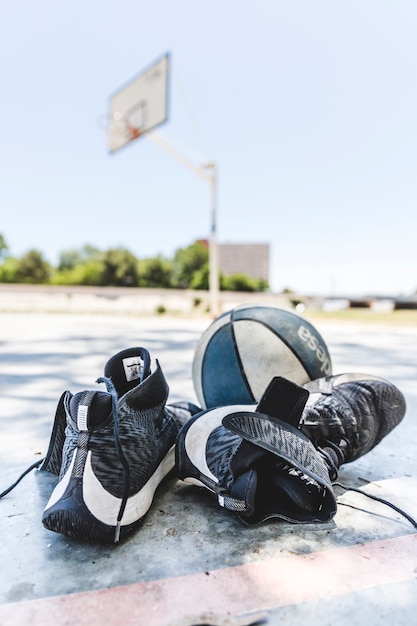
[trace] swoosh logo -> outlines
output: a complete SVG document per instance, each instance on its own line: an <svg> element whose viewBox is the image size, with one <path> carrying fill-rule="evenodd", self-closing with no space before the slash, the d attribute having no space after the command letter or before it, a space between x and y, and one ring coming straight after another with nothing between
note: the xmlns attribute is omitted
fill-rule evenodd
<svg viewBox="0 0 417 626"><path fill-rule="evenodd" d="M94 473L91 462L92 454L89 450L87 457L82 478L83 499L86 506L92 515L104 524L111 526L116 526L117 518L122 500L107 492ZM128 525L137 521L143 517L150 508L156 488L165 476L173 469L175 462L174 446L173 446L144 486L135 494L129 498L120 525ZM45 511L60 500L64 496L72 475L72 470L76 455L75 451L71 463L62 479L55 488L46 507Z"/></svg>
<svg viewBox="0 0 417 626"><path fill-rule="evenodd" d="M91 451L88 453L83 476L83 498L86 505L92 514L103 523L111 526L115 526L117 522L117 518L122 500L107 492L95 475L91 463ZM124 513L121 521L121 525L128 525L137 521L143 517L150 508L156 488L163 479L175 465L174 447L173 445L166 456L144 486L135 494L128 499Z"/></svg>
<svg viewBox="0 0 417 626"><path fill-rule="evenodd" d="M255 411L255 405L233 405L231 406L226 406L213 409L203 414L190 425L185 435L184 444L186 453L190 461L202 475L208 477L216 483L219 482L217 477L213 475L207 464L206 457L206 442L213 430L222 425L222 419L228 414L232 412L243 411Z"/></svg>

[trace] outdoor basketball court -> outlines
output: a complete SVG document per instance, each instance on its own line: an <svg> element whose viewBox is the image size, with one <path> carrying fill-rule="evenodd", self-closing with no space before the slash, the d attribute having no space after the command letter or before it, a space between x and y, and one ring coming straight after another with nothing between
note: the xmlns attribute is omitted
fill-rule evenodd
<svg viewBox="0 0 417 626"><path fill-rule="evenodd" d="M417 534L410 522L390 508L353 492L337 491L339 507L335 518L326 525L293 525L273 520L257 528L244 528L233 514L219 508L207 491L177 481L173 475L162 483L141 528L126 541L114 546L85 543L45 530L41 523L41 514L57 479L34 470L1 503L1 525L0 624L82 625L87 624L170 626L251 624L262 617L268 625L308 623L312 625L397 625L414 623L417 606ZM100 387L95 382L108 358L123 348L144 345L160 363L171 389L170 400L195 399L190 372L195 343L211 321L207 318L136 317L119 315L5 314L0 315L0 429L1 491L11 484L19 474L46 452L57 402L63 390L78 391ZM341 469L339 481L387 499L417 519L417 387L417 328L315 322L331 352L334 373L361 371L387 377L405 393L408 411L402 423L369 454Z"/></svg>

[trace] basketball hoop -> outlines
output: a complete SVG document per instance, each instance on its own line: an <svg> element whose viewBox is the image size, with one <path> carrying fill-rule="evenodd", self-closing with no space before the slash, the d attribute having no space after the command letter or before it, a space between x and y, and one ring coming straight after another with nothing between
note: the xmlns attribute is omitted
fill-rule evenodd
<svg viewBox="0 0 417 626"><path fill-rule="evenodd" d="M168 91L169 55L166 54L136 76L111 96L109 102L109 114L107 120L107 141L109 149L112 153L129 144L166 121L168 116Z"/></svg>
<svg viewBox="0 0 417 626"><path fill-rule="evenodd" d="M126 127L126 131L130 136L130 141L132 141L140 137L142 133L140 128L137 128L131 125L127 119L124 119L125 127Z"/></svg>

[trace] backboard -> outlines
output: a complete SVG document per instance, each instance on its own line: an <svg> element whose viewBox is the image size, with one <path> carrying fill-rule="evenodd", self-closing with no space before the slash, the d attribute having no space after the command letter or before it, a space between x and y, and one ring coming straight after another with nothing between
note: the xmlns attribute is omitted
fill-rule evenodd
<svg viewBox="0 0 417 626"><path fill-rule="evenodd" d="M109 106L108 146L110 153L118 150L167 120L168 112L169 53L165 55L140 73L110 97Z"/></svg>

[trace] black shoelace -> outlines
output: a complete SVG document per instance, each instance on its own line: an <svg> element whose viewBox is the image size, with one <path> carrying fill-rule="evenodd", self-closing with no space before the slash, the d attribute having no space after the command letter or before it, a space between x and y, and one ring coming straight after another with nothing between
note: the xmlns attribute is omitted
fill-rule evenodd
<svg viewBox="0 0 417 626"><path fill-rule="evenodd" d="M417 524L416 520L403 510L392 503L382 498L370 494L357 488L346 486L339 482L337 482L338 474L338 470L340 466L345 460L349 453L349 442L342 438L338 445L328 440L320 441L320 445L317 445L317 449L323 457L329 469L329 475L333 486L337 486L347 491L353 491L363 495L371 499L379 502L391 508L408 520L417 529Z"/></svg>
<svg viewBox="0 0 417 626"><path fill-rule="evenodd" d="M0 499L5 496L13 490L21 481L24 477L34 469L38 468L43 462L44 460L43 458L38 461L34 463L23 472L14 483L7 488L2 492L0 494Z"/></svg>
<svg viewBox="0 0 417 626"><path fill-rule="evenodd" d="M118 542L120 538L121 521L124 513L129 495L130 487L130 470L128 462L124 454L120 440L119 425L118 402L118 394L111 379L107 377L99 377L96 382L99 383L105 383L108 391L112 398L112 407L114 431L115 444L118 457L123 469L123 493L116 524L114 543Z"/></svg>
<svg viewBox="0 0 417 626"><path fill-rule="evenodd" d="M363 495L371 499L379 502L391 508L404 517L417 529L417 521L403 510L392 503L382 498L373 495L361 490L361 489L346 486L339 482L332 482L333 486L337 486L347 491L353 491Z"/></svg>

